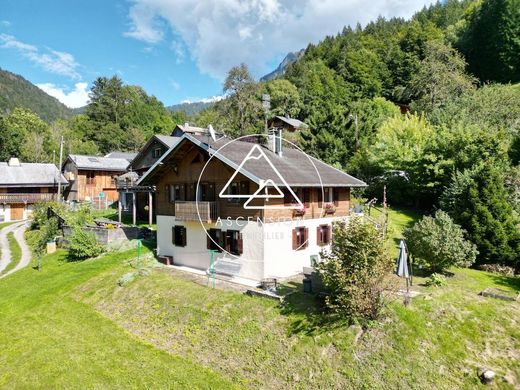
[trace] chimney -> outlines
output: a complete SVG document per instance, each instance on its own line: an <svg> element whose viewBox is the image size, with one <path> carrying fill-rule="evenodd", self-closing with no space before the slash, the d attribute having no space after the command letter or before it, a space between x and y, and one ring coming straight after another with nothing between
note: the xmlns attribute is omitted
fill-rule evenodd
<svg viewBox="0 0 520 390"><path fill-rule="evenodd" d="M282 157L283 146L282 133L282 129L280 128L271 128L273 129L269 129L268 138L268 149L272 151L278 155L280 157Z"/></svg>
<svg viewBox="0 0 520 390"><path fill-rule="evenodd" d="M14 167L15 166L19 166L17 167L21 166L20 162L18 158L13 157L11 158L10 158L8 162L8 166Z"/></svg>

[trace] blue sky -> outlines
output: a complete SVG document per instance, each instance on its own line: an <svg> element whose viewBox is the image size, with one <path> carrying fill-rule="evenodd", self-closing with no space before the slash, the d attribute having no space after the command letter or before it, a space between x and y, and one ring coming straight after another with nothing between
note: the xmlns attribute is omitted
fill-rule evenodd
<svg viewBox="0 0 520 390"><path fill-rule="evenodd" d="M360 22L364 24L380 15L409 17L429 1L421 0L374 0L370 2L355 0L301 0L297 2L286 0L152 0L106 1L54 0L50 1L2 0L0 11L0 67L21 75L70 106L81 106L87 102L90 85L96 77L117 74L125 83L141 85L147 92L156 96L167 105L187 100L195 101L220 95L222 81L231 66L245 61L256 78L273 69L288 51L297 50L338 31L345 25Z"/></svg>

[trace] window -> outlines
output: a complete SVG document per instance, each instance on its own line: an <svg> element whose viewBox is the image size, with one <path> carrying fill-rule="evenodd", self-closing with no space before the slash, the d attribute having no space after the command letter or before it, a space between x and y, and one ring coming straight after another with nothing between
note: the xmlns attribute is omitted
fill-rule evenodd
<svg viewBox="0 0 520 390"><path fill-rule="evenodd" d="M239 188L239 183L237 182L231 182L228 187L227 190L227 194L230 195L239 195L240 193ZM229 203L238 203L242 200L239 198L227 198Z"/></svg>
<svg viewBox="0 0 520 390"><path fill-rule="evenodd" d="M213 183L200 183L199 188L199 197L201 201L215 201L215 184Z"/></svg>
<svg viewBox="0 0 520 390"><path fill-rule="evenodd" d="M326 245L330 243L331 239L331 225L319 225L317 228L317 244L320 245Z"/></svg>
<svg viewBox="0 0 520 390"><path fill-rule="evenodd" d="M88 171L86 175L86 184L94 184L95 182L95 173L92 171Z"/></svg>
<svg viewBox="0 0 520 390"><path fill-rule="evenodd" d="M183 226L177 225L172 227L172 243L176 246L181 247L185 247L186 245L187 239L186 228Z"/></svg>
<svg viewBox="0 0 520 390"><path fill-rule="evenodd" d="M292 230L292 246L293 250L298 250L305 249L308 245L308 228L304 227L298 227Z"/></svg>
<svg viewBox="0 0 520 390"><path fill-rule="evenodd" d="M160 148L155 148L152 153L153 158L159 158L162 154L162 149Z"/></svg>
<svg viewBox="0 0 520 390"><path fill-rule="evenodd" d="M338 206L339 202L339 188L334 188L333 191L332 198L333 198L332 200L335 206Z"/></svg>
<svg viewBox="0 0 520 390"><path fill-rule="evenodd" d="M305 209L306 208L308 208L311 200L311 192L310 188L303 188L303 199L300 199L303 201Z"/></svg>
<svg viewBox="0 0 520 390"><path fill-rule="evenodd" d="M183 184L173 184L175 185L170 185L169 194L169 201L173 203L173 202L178 201L184 201L185 199L185 185Z"/></svg>
<svg viewBox="0 0 520 390"><path fill-rule="evenodd" d="M222 252L222 248L224 247L224 236L222 230L218 229L213 229L213 228L208 231L209 236L207 238L207 249L210 250L215 250L219 252Z"/></svg>
<svg viewBox="0 0 520 390"><path fill-rule="evenodd" d="M243 252L243 242L241 233L239 231L229 230L224 232L224 247L226 250L228 252L235 255L241 255Z"/></svg>

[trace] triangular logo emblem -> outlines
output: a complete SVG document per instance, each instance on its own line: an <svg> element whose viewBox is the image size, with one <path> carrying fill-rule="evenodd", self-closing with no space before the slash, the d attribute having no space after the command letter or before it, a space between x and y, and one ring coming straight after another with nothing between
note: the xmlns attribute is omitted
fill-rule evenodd
<svg viewBox="0 0 520 390"><path fill-rule="evenodd" d="M246 209L300 209L304 207L301 201L259 145L254 145L251 149L223 188L219 194L219 198L247 199L243 206ZM259 160L261 159L265 160L269 165L276 176L276 178L266 178L266 180L261 180L258 190L253 194L229 194L228 189L231 184L247 162L251 160ZM254 200L257 199L284 198L284 194L275 183L274 179L278 179L289 192L295 201L296 202L288 206L282 205L264 206L253 206L249 204ZM269 193L269 189L273 189L275 193Z"/></svg>

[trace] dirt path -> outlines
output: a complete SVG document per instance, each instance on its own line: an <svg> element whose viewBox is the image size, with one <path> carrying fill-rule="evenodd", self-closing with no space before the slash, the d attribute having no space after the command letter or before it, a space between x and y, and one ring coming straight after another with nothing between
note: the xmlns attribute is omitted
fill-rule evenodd
<svg viewBox="0 0 520 390"><path fill-rule="evenodd" d="M2 251L0 261L0 272L2 272L12 260L7 235L10 232L14 232L14 236L21 249L21 258L18 264L8 272L0 276L2 278L27 266L31 260L31 253L24 237L24 233L27 227L24 222L21 222L10 225L5 228L0 230L0 246Z"/></svg>

